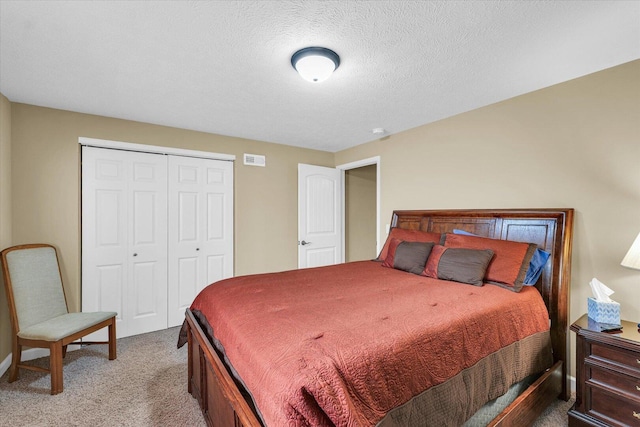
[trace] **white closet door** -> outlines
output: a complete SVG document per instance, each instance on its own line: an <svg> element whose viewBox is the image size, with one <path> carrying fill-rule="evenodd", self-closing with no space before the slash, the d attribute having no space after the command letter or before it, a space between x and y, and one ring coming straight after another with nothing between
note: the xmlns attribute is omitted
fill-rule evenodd
<svg viewBox="0 0 640 427"><path fill-rule="evenodd" d="M185 311L191 304L196 295L208 284L233 275L233 162L226 161L174 156L169 156L169 243L168 247L169 255L169 316L168 327L180 325L184 321Z"/></svg>
<svg viewBox="0 0 640 427"><path fill-rule="evenodd" d="M118 311L116 331L118 338L167 328L167 156L117 150L83 147L82 154L82 311ZM102 339L94 334L90 339Z"/></svg>

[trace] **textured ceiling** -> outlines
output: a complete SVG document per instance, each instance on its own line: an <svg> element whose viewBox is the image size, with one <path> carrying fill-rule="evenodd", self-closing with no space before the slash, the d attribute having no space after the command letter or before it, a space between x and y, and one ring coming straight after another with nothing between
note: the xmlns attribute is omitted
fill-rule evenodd
<svg viewBox="0 0 640 427"><path fill-rule="evenodd" d="M1 1L0 6L0 90L10 101L336 152L378 138L371 129L384 128L391 134L640 58L640 1L334 1L81 1ZM320 84L307 83L291 68L290 57L297 49L313 45L331 48L341 56L341 65L330 79Z"/></svg>

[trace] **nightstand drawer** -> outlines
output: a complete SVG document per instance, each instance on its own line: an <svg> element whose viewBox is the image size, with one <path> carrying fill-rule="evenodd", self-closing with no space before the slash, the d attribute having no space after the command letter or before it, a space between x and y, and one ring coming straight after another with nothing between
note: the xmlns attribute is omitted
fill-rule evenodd
<svg viewBox="0 0 640 427"><path fill-rule="evenodd" d="M640 426L640 403L633 400L622 398L597 388L591 388L591 407L586 411L590 415L613 425L628 426Z"/></svg>
<svg viewBox="0 0 640 427"><path fill-rule="evenodd" d="M593 323L586 314L571 325L571 330L576 333L576 403L569 413L569 426L623 426L640 427L640 333L636 331L637 322L621 321L623 328L621 332L612 334L603 332L593 326Z"/></svg>
<svg viewBox="0 0 640 427"><path fill-rule="evenodd" d="M610 360L626 366L637 371L639 378L640 376L640 353L627 351L618 350L611 347L593 342L591 348L591 354L600 358Z"/></svg>
<svg viewBox="0 0 640 427"><path fill-rule="evenodd" d="M594 367L590 367L590 378L586 380L588 385L592 386L594 385L616 390L626 394L631 398L638 401L638 405L640 408L640 379L625 375L620 374L607 370Z"/></svg>

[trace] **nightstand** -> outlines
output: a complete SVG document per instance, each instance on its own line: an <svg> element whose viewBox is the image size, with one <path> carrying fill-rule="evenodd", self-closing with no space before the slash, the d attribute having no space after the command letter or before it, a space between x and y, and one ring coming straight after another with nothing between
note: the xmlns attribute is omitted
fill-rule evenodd
<svg viewBox="0 0 640 427"><path fill-rule="evenodd" d="M597 325L586 314L571 325L570 329L577 334L576 343L576 402L569 412L569 426L640 426L640 334L637 323L622 321L622 333L599 332Z"/></svg>

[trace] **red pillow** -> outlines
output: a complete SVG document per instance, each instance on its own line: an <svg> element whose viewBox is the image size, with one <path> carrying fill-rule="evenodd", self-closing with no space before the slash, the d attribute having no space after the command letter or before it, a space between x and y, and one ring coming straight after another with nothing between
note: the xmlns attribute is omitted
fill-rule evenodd
<svg viewBox="0 0 640 427"><path fill-rule="evenodd" d="M385 247L387 247L387 254L384 259L380 259L383 261L383 266L393 268L394 264L395 252L398 246L402 241L396 238L389 238L385 244Z"/></svg>
<svg viewBox="0 0 640 427"><path fill-rule="evenodd" d="M494 252L494 256L486 271L485 279L487 282L495 284L517 292L521 290L526 273L531 259L536 248L534 244L472 236L447 233L445 237L445 241L444 246L455 248L484 249L488 249Z"/></svg>
<svg viewBox="0 0 640 427"><path fill-rule="evenodd" d="M395 238L401 241L414 242L430 242L438 244L443 236L439 233L426 232L418 230L403 229L395 227L390 230L390 231L386 241L377 259L377 260L382 261L386 260L391 240Z"/></svg>

